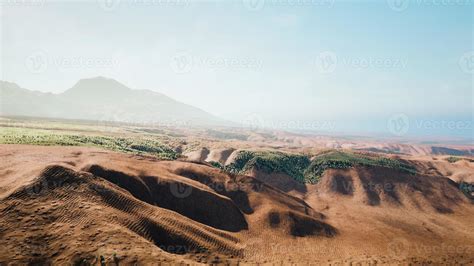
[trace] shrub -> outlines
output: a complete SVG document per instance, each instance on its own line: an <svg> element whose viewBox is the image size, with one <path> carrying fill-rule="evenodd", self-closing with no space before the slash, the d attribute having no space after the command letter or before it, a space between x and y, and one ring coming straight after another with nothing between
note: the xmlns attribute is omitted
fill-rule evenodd
<svg viewBox="0 0 474 266"><path fill-rule="evenodd" d="M244 174L253 168L269 173L284 173L292 177L297 181L307 183L317 183L327 169L346 169L357 165L364 166L376 166L390 168L410 173L416 173L416 169L412 166L395 159L381 157L349 152L331 151L325 153L318 156L312 161L305 155L289 154L280 152L244 151L240 151L235 160L232 164L224 167L224 170L231 173Z"/></svg>
<svg viewBox="0 0 474 266"><path fill-rule="evenodd" d="M463 158L452 156L448 157L447 156L446 161L447 161L451 163L454 163L462 159Z"/></svg>
<svg viewBox="0 0 474 266"><path fill-rule="evenodd" d="M332 152L326 153L316 157L311 163L311 164L305 172L305 179L307 182L314 183L319 181L325 170L330 169L344 169L352 167L356 165L363 166L375 166L396 169L400 171L411 173L416 173L416 169L411 165L404 163L399 160L383 157L381 157L365 154L349 152L334 151Z"/></svg>
<svg viewBox="0 0 474 266"><path fill-rule="evenodd" d="M226 172L243 174L252 169L256 169L267 173L271 173L275 172L280 173L284 173L292 177L298 181L304 182L304 178L303 171L309 166L310 162L309 158L307 156L294 154L289 154L281 152L257 151L240 151L233 163L225 167Z"/></svg>
<svg viewBox="0 0 474 266"><path fill-rule="evenodd" d="M209 164L214 167L220 169L224 169L224 167L218 162L214 161L210 161Z"/></svg>
<svg viewBox="0 0 474 266"><path fill-rule="evenodd" d="M155 156L161 159L167 159L171 160L179 157L179 154L160 142L150 137L146 138L130 137L101 136L93 135L87 135L71 133L32 129L8 128L0 128L0 144L21 144L44 145L75 146L88 146L99 147L115 151L132 153L137 154L143 154Z"/></svg>
<svg viewBox="0 0 474 266"><path fill-rule="evenodd" d="M461 182L459 185L460 190L468 197L474 199L473 195L474 191L474 184L472 184L465 182Z"/></svg>

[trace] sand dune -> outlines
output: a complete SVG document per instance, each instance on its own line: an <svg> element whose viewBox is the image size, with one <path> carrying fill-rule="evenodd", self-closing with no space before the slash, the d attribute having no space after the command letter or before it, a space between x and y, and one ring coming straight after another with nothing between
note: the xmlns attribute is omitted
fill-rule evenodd
<svg viewBox="0 0 474 266"><path fill-rule="evenodd" d="M315 186L318 193L312 194L336 194L345 196L366 205L400 208L406 209L414 207L419 212L427 212L450 213L458 206L469 205L470 203L469 199L460 193L458 185L448 178L407 174L384 168L367 168L361 167L348 170L331 170L327 171L325 176L320 183Z"/></svg>
<svg viewBox="0 0 474 266"><path fill-rule="evenodd" d="M432 157L422 157L413 162L417 165L419 170L427 174L438 176L444 176L449 178L456 182L465 182L469 183L474 184L474 162L470 162L466 160L460 160L454 163L451 163L445 160L445 158L441 157L436 160L432 160Z"/></svg>
<svg viewBox="0 0 474 266"><path fill-rule="evenodd" d="M229 156L236 150L232 148L228 149L215 149L211 150L209 154L206 159L206 161L211 162L218 162L223 165L225 165Z"/></svg>
<svg viewBox="0 0 474 266"><path fill-rule="evenodd" d="M152 264L161 263L311 263L315 264L384 263L392 264L423 263L474 263L474 234L472 230L473 204L450 179L431 175L403 175L383 169L354 168L343 170L328 170L317 185L307 185L304 190L294 190L289 194L284 191L285 183L268 184L257 177L227 174L206 165L177 161L160 161L150 158L81 147L47 147L20 145L0 145L0 184L0 263L35 264L97 263L106 262Z"/></svg>
<svg viewBox="0 0 474 266"><path fill-rule="evenodd" d="M229 164L233 159L233 155L235 156L237 151L232 148L225 148L209 149L204 147L197 150L189 152L185 154L186 160L193 162L217 162L223 165Z"/></svg>

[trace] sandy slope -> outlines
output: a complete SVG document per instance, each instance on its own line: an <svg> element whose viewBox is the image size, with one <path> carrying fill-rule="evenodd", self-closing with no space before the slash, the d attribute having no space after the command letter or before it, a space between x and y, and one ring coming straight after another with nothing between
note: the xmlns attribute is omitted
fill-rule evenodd
<svg viewBox="0 0 474 266"><path fill-rule="evenodd" d="M455 183L446 178L429 175L409 176L383 169L353 169L342 171L329 170L319 184L292 191L291 195L248 176L230 176L208 166L186 162L170 162L83 147L49 147L10 145L1 145L0 150L0 263L51 263L61 264L75 262L99 263L101 258L107 262L133 263L182 262L186 263L237 262L256 263L368 263L474 263L474 233L472 229L473 205L457 188ZM274 185L289 184L285 181Z"/></svg>
<svg viewBox="0 0 474 266"><path fill-rule="evenodd" d="M449 178L456 182L465 182L474 184L474 163L467 160L460 160L454 163L446 162L446 156L435 157L427 156L418 156L413 158L412 159L412 163L416 165L420 171L429 175L444 176ZM437 160L433 160L434 157Z"/></svg>

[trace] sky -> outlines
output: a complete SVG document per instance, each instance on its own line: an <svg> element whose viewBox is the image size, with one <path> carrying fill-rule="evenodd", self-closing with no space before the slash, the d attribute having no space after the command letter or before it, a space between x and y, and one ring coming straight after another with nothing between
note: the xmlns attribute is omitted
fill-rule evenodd
<svg viewBox="0 0 474 266"><path fill-rule="evenodd" d="M473 138L473 85L474 59L473 0L389 0L385 1L291 0L196 1L188 0L98 0L91 1L1 0L1 52L0 79L16 83L23 88L58 93L70 88L80 79L101 76L115 79L133 89L147 89L157 91L226 119L240 123L258 123L267 128L334 133L391 135L395 137L413 136Z"/></svg>

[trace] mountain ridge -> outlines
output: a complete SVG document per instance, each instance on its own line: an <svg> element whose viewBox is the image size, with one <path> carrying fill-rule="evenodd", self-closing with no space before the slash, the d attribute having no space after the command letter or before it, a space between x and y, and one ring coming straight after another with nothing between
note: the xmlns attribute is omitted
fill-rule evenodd
<svg viewBox="0 0 474 266"><path fill-rule="evenodd" d="M60 93L48 93L30 90L23 88L16 83L5 81L0 81L0 115L9 115L30 116L50 118L83 119L90 120L142 123L170 123L182 125L226 125L228 122L201 109L178 101L164 94L150 90L132 89L116 80L100 76L78 80L74 86Z"/></svg>

